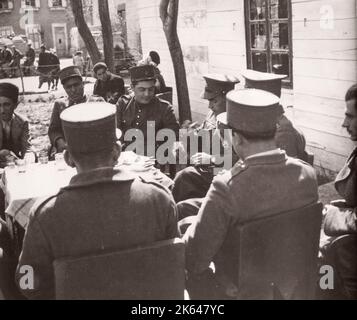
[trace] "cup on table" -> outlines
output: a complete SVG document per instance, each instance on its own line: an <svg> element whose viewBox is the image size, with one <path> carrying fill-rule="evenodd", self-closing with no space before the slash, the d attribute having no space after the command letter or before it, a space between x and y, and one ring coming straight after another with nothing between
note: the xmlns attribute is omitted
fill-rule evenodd
<svg viewBox="0 0 357 320"><path fill-rule="evenodd" d="M49 160L48 155L46 151L42 151L39 153L38 160L40 164L47 164Z"/></svg>
<svg viewBox="0 0 357 320"><path fill-rule="evenodd" d="M58 153L56 154L55 155L55 163L58 170L66 170L66 164L64 158L64 154L62 153Z"/></svg>
<svg viewBox="0 0 357 320"><path fill-rule="evenodd" d="M10 168L11 169L15 169L16 167L15 162L12 158L11 160L7 160L6 163L6 167Z"/></svg>
<svg viewBox="0 0 357 320"><path fill-rule="evenodd" d="M21 173L25 173L26 171L26 163L24 159L17 159L15 162L18 169L18 172Z"/></svg>

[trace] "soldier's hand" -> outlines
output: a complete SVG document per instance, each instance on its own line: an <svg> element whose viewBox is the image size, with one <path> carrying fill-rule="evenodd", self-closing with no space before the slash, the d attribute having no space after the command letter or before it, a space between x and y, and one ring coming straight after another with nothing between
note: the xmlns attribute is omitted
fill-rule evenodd
<svg viewBox="0 0 357 320"><path fill-rule="evenodd" d="M211 164L212 156L206 153L198 153L191 157L191 163L196 166L199 165L209 165Z"/></svg>

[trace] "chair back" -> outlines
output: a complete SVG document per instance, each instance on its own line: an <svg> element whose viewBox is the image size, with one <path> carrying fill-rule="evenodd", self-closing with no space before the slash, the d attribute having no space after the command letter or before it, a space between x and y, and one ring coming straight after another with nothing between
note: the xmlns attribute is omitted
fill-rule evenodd
<svg viewBox="0 0 357 320"><path fill-rule="evenodd" d="M65 300L89 300L96 299L115 300L119 299L130 300L143 300L184 299L185 281L184 243L179 239L172 239L133 249L106 254L93 255L79 258L68 258L54 261L54 268L56 288L56 299Z"/></svg>
<svg viewBox="0 0 357 320"><path fill-rule="evenodd" d="M238 226L232 233L226 241L225 250L227 250L224 256L231 252L229 260L224 261L224 271L234 280L239 292L238 299L314 299L317 277L318 250L322 216L322 204L318 203L310 206L249 222Z"/></svg>

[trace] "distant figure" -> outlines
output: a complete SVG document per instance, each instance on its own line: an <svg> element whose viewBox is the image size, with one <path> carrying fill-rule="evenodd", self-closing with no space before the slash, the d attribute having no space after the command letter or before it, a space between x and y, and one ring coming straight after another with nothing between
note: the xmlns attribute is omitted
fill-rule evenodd
<svg viewBox="0 0 357 320"><path fill-rule="evenodd" d="M27 76L31 74L31 67L33 67L35 60L36 55L31 43L28 43L28 48L25 55L25 60L23 65L24 67L24 75Z"/></svg>
<svg viewBox="0 0 357 320"><path fill-rule="evenodd" d="M13 54L11 50L5 45L3 49L0 53L0 70L3 74L3 75L6 79L9 75L8 72L10 71L9 68L13 58Z"/></svg>
<svg viewBox="0 0 357 320"><path fill-rule="evenodd" d="M125 94L125 90L124 81L121 77L113 74L109 71L107 65L103 62L99 62L93 66L93 70L94 74L97 79L94 88L93 94L103 97L108 103L116 104L118 100L121 96Z"/></svg>
<svg viewBox="0 0 357 320"><path fill-rule="evenodd" d="M86 75L85 74L85 62L84 60L82 51L77 51L73 58L73 65L78 67L81 72L82 76Z"/></svg>
<svg viewBox="0 0 357 320"><path fill-rule="evenodd" d="M10 64L11 70L11 77L16 77L16 74L17 72L20 68L20 63L21 59L25 56L20 52L22 51L18 50L15 46L12 47L13 53L13 58Z"/></svg>
<svg viewBox="0 0 357 320"><path fill-rule="evenodd" d="M59 70L60 62L57 56L49 51L46 50L46 47L43 43L41 46L41 51L39 55L38 67L38 71L40 74L39 85L39 89L42 87L43 83L47 82L48 86L48 91L50 91L51 87L52 80L55 79L54 88L56 88L56 83L58 84L57 74Z"/></svg>

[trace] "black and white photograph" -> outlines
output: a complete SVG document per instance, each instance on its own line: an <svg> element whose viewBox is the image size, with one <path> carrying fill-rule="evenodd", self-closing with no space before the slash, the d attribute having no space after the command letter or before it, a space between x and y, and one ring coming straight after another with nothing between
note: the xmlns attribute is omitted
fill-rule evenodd
<svg viewBox="0 0 357 320"><path fill-rule="evenodd" d="M187 315L225 317L231 300L357 300L357 0L0 0L0 300L106 300L131 301L125 310L130 318L168 318Z"/></svg>

